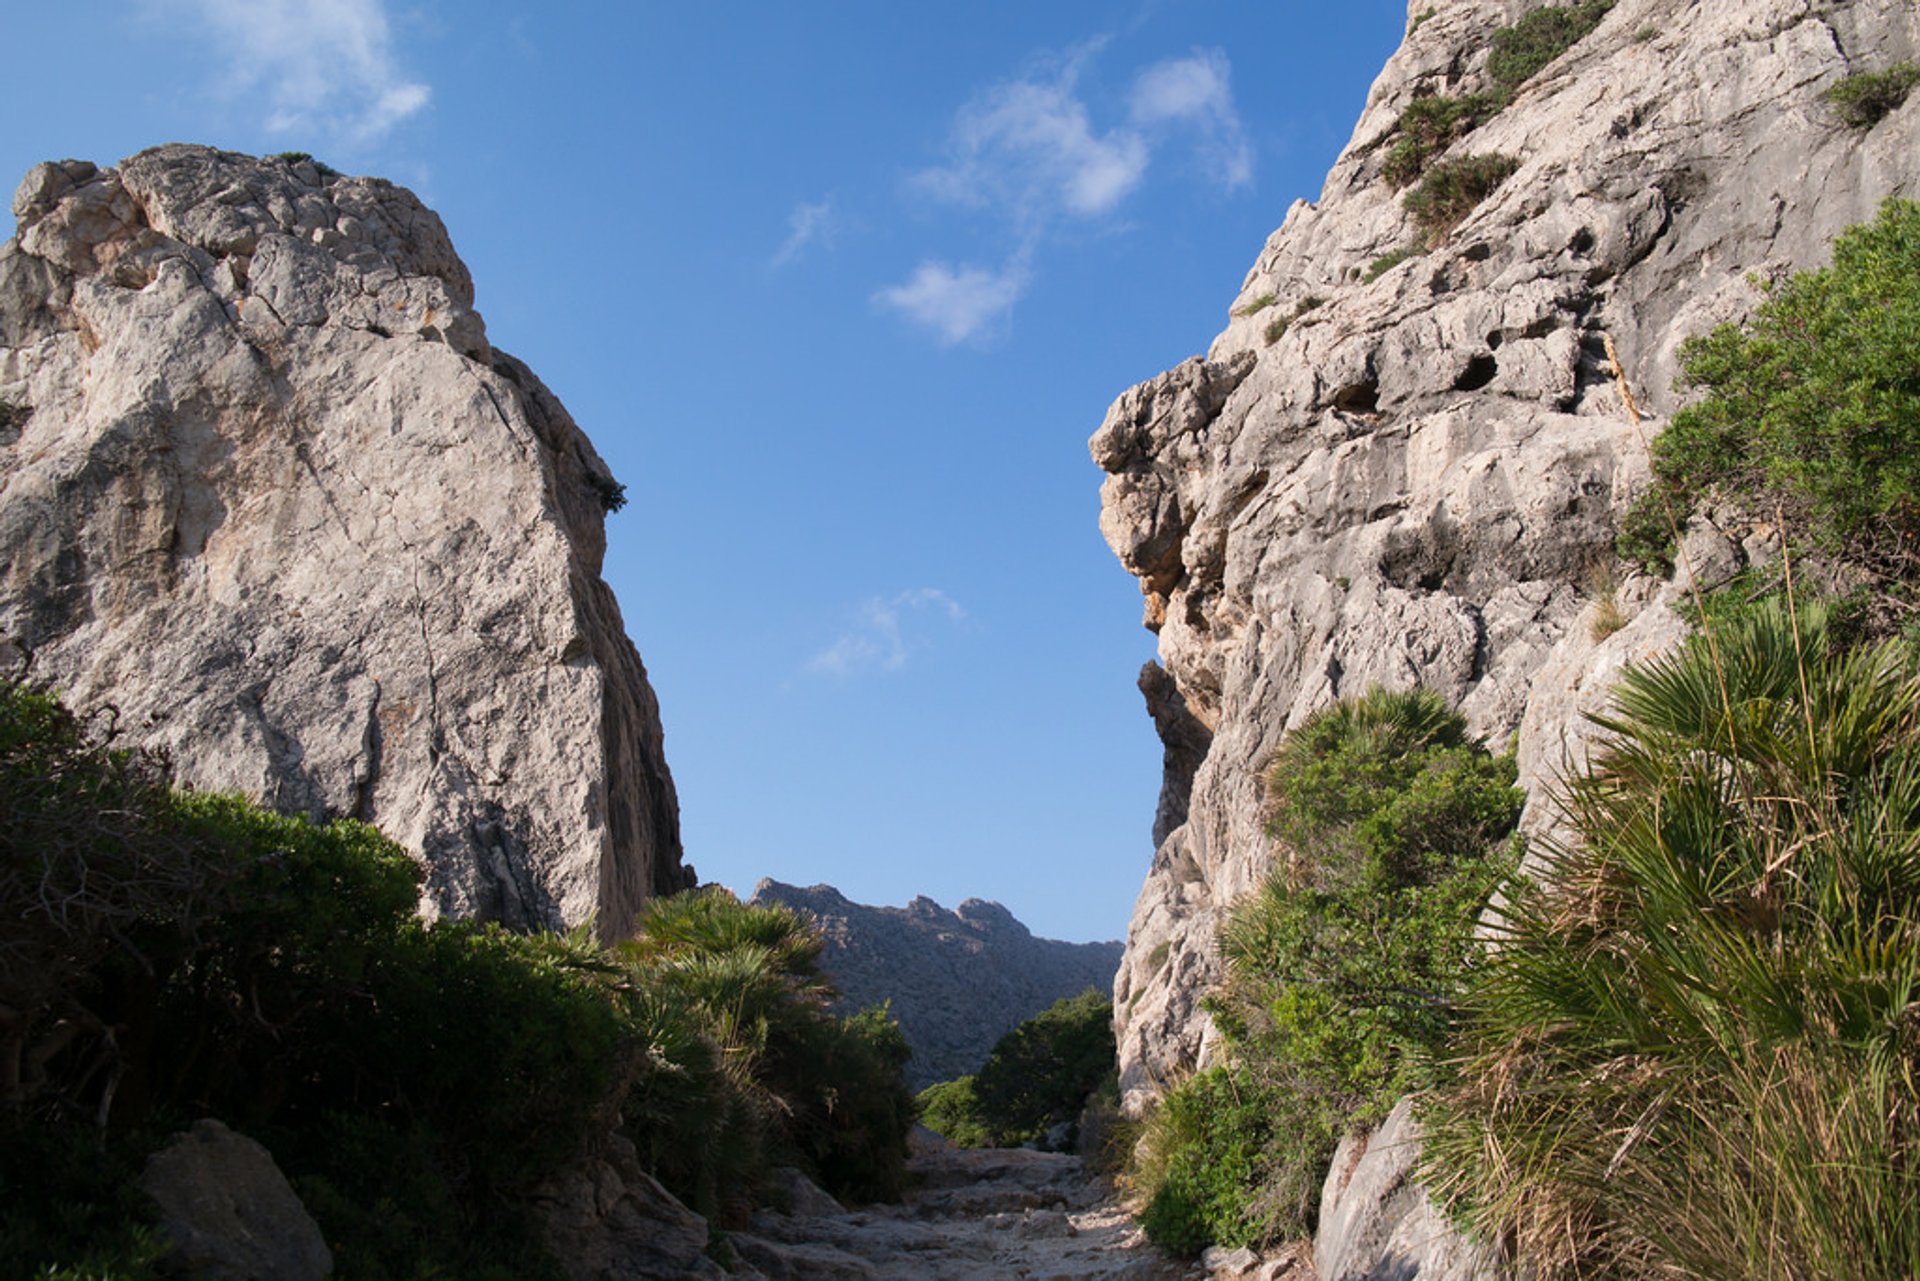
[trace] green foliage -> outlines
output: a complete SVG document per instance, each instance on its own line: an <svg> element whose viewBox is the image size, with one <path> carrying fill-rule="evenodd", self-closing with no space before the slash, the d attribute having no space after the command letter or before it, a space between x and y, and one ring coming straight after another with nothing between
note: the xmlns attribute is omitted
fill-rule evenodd
<svg viewBox="0 0 1920 1281"><path fill-rule="evenodd" d="M623 509L627 502L626 486L609 475L589 473L588 478L606 514L614 514Z"/></svg>
<svg viewBox="0 0 1920 1281"><path fill-rule="evenodd" d="M648 907L638 940L615 954L576 933L515 935L495 926L416 919L418 866L371 827L345 820L321 827L228 797L174 792L163 758L116 748L45 693L0 681L0 907L9 923L0 940L0 1275L147 1276L157 1251L130 1181L146 1152L190 1118L213 1114L267 1144L321 1223L343 1274L377 1279L448 1275L508 1279L552 1276L526 1192L606 1139L621 1118L650 1169L701 1209L744 1216L771 1162L804 1164L840 1195L873 1198L899 1194L913 1103L902 1076L907 1045L884 1011L842 1020L826 1012L817 936L792 913L748 908L715 890Z"/></svg>
<svg viewBox="0 0 1920 1281"><path fill-rule="evenodd" d="M1411 19L1406 34L1409 38L1427 21L1436 16L1438 10L1429 7Z"/></svg>
<svg viewBox="0 0 1920 1281"><path fill-rule="evenodd" d="M1371 283L1402 262L1419 254L1419 250L1411 246L1404 246L1390 251L1376 258L1370 263L1363 276L1364 283Z"/></svg>
<svg viewBox="0 0 1920 1281"><path fill-rule="evenodd" d="M1513 1242L1543 1276L1905 1277L1920 1274L1920 989L1920 658L1901 642L1836 646L1822 610L1769 604L1622 678L1588 772L1570 782L1563 802L1574 840L1548 846L1539 882L1514 891L1499 919L1500 937L1468 996L1461 1081L1426 1118L1429 1177L1483 1235Z"/></svg>
<svg viewBox="0 0 1920 1281"><path fill-rule="evenodd" d="M1403 199L1404 206L1412 215L1427 245L1437 245L1509 176L1518 169L1518 161L1498 153L1461 156L1432 166L1419 183Z"/></svg>
<svg viewBox="0 0 1920 1281"><path fill-rule="evenodd" d="M1487 71L1496 84L1510 89L1517 88L1590 33L1613 7L1614 0L1585 0L1570 5L1542 7L1526 14L1515 24L1497 29L1492 38Z"/></svg>
<svg viewBox="0 0 1920 1281"><path fill-rule="evenodd" d="M1318 295L1310 295L1297 302L1289 315L1272 320L1265 329L1265 343L1271 345L1279 340L1289 328L1292 322L1323 305L1326 300Z"/></svg>
<svg viewBox="0 0 1920 1281"><path fill-rule="evenodd" d="M1782 515L1804 550L1856 567L1881 580L1913 579L1920 526L1920 342L1920 204L1890 198L1874 222L1849 229L1836 240L1831 268L1796 274L1764 301L1744 328L1727 324L1682 345L1684 381L1706 394L1680 412L1653 444L1655 484L1627 515L1617 545L1621 555L1659 573L1671 570L1673 520L1683 521L1695 504L1710 500L1736 505L1761 518Z"/></svg>
<svg viewBox="0 0 1920 1281"><path fill-rule="evenodd" d="M1517 822L1521 804L1512 757L1493 757L1468 735L1464 720L1432 692L1374 690L1313 715L1285 739L1268 775L1272 833L1287 851L1287 868L1234 910L1218 939L1228 978L1206 1001L1228 1049L1225 1064L1176 1088L1150 1122L1135 1180L1148 1202L1142 1226L1160 1245L1190 1253L1207 1244L1241 1245L1311 1230L1328 1159L1342 1134L1381 1120L1397 1097L1440 1080L1439 1056L1454 1021L1453 997L1474 961L1473 919L1510 862L1510 853L1493 854Z"/></svg>
<svg viewBox="0 0 1920 1281"><path fill-rule="evenodd" d="M1243 307L1239 313L1243 316L1251 316L1274 304L1277 300L1277 295L1268 291L1256 297Z"/></svg>
<svg viewBox="0 0 1920 1281"><path fill-rule="evenodd" d="M1076 997L1062 999L1001 1037L976 1074L930 1087L920 1095L924 1123L962 1146L1008 1146L1044 1143L1049 1132L1062 1125L1069 1127L1063 1150L1076 1146L1078 1119L1092 1096L1110 1081L1117 1065L1112 1002L1106 995L1090 988Z"/></svg>
<svg viewBox="0 0 1920 1281"><path fill-rule="evenodd" d="M1434 157L1504 108L1509 96L1502 91L1455 96L1434 95L1415 99L1403 113L1396 126L1400 137L1388 154L1381 173L1395 189L1408 186L1421 177Z"/></svg>
<svg viewBox="0 0 1920 1281"><path fill-rule="evenodd" d="M1845 125L1856 129L1868 129L1901 105L1920 81L1920 68L1911 62L1900 62L1880 72L1862 72L1845 77L1829 87L1822 95Z"/></svg>
<svg viewBox="0 0 1920 1281"><path fill-rule="evenodd" d="M857 1200L898 1198L905 1184L906 1135L913 1122L914 1100L902 1077L909 1051L895 1023L881 1010L841 1019L826 1010L833 993L817 968L823 942L807 923L789 907L744 905L722 887L711 887L649 902L636 920L636 937L615 949L631 969L654 1033L672 1038L671 1020L691 1015L715 1045L718 1057L705 1065L685 1050L667 1060L681 1069L642 1086L642 1094L682 1092L684 1072L714 1071L727 1083L729 1095L700 1110L710 1143L672 1123L647 1147L657 1176L698 1210L730 1222L753 1210L760 1178L772 1164L799 1164L812 1172L831 1193Z"/></svg>
<svg viewBox="0 0 1920 1281"><path fill-rule="evenodd" d="M306 151L290 150L271 154L270 158L292 164L314 160L312 154Z"/></svg>

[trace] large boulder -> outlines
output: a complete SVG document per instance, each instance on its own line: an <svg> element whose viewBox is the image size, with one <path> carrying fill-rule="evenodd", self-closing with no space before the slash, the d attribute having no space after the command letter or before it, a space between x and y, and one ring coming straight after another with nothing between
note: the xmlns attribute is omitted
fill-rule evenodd
<svg viewBox="0 0 1920 1281"><path fill-rule="evenodd" d="M298 162L175 145L142 152L112 170L73 160L36 166L13 199L19 234L0 249L0 628L79 709L112 705L122 738L171 750L182 783L241 792L286 812L372 821L425 860L427 911L559 927L597 916L604 934L619 934L644 898L688 883L656 702L601 571L605 516L622 494L584 434L526 366L489 345L467 274L438 217L403 188Z"/></svg>
<svg viewBox="0 0 1920 1281"><path fill-rule="evenodd" d="M138 1183L159 1209L159 1230L170 1246L168 1266L195 1281L320 1281L332 1274L333 1259L320 1231L264 1146L210 1118L198 1121L150 1157Z"/></svg>

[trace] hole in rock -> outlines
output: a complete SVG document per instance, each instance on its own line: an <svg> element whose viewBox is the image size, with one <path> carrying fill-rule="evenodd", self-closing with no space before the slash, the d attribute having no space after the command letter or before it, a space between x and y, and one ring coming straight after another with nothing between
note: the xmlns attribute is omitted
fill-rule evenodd
<svg viewBox="0 0 1920 1281"><path fill-rule="evenodd" d="M1500 330L1493 330L1488 333L1485 340L1487 345L1490 349L1497 350L1503 340L1503 336Z"/></svg>
<svg viewBox="0 0 1920 1281"><path fill-rule="evenodd" d="M1342 387L1332 398L1332 407L1338 411L1353 414L1369 414L1378 411L1378 385L1376 381L1367 380Z"/></svg>
<svg viewBox="0 0 1920 1281"><path fill-rule="evenodd" d="M1483 262L1489 259L1491 255L1491 246L1484 242L1479 242L1469 247L1463 251L1461 256L1465 261L1474 262Z"/></svg>
<svg viewBox="0 0 1920 1281"><path fill-rule="evenodd" d="M1577 231L1568 243L1568 250L1575 255L1584 256L1591 251L1595 243L1594 235L1589 228L1583 227Z"/></svg>
<svg viewBox="0 0 1920 1281"><path fill-rule="evenodd" d="M1465 370L1454 380L1453 389L1457 391L1475 391L1487 386L1497 374L1498 368L1495 358L1490 354L1480 354L1470 358Z"/></svg>

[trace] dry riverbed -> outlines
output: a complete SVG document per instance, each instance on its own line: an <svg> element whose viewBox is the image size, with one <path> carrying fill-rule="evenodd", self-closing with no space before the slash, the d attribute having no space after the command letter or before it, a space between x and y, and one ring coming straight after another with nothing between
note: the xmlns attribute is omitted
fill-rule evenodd
<svg viewBox="0 0 1920 1281"><path fill-rule="evenodd" d="M1311 1281L1311 1267L1296 1255L1265 1260L1213 1251L1205 1264L1171 1258L1147 1243L1106 1182L1089 1174L1078 1157L1022 1150L965 1150L941 1143L920 1144L911 1164L917 1188L904 1204L844 1211L818 1191L799 1189L792 1214L760 1212L746 1231L729 1234L738 1255L733 1275L781 1281L961 1281L974 1278L1028 1278L1032 1279L1131 1278L1140 1281L1192 1281L1212 1277L1258 1278L1262 1281Z"/></svg>

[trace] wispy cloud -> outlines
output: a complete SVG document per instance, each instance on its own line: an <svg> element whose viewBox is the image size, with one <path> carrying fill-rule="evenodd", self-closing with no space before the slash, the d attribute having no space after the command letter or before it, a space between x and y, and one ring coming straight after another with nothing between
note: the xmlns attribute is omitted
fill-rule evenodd
<svg viewBox="0 0 1920 1281"><path fill-rule="evenodd" d="M987 88L960 109L953 127L947 163L916 174L913 184L935 197L964 205L994 207L1027 224L1038 224L1062 213L1088 217L1111 212L1140 182L1150 158L1146 140L1128 127L1099 131L1092 125L1087 106L1075 93L1078 61L1048 80L1019 80Z"/></svg>
<svg viewBox="0 0 1920 1281"><path fill-rule="evenodd" d="M955 624L966 617L963 608L944 592L933 588L916 588L888 598L872 598L861 606L851 626L832 644L812 657L806 667L811 671L845 678L864 671L896 671L906 667L911 653L927 643L915 624L922 618L931 617Z"/></svg>
<svg viewBox="0 0 1920 1281"><path fill-rule="evenodd" d="M227 62L223 75L232 93L265 93L265 127L272 132L317 134L350 141L372 141L426 106L432 96L429 86L406 76L396 60L384 0L160 0L161 9L195 15L209 31Z"/></svg>
<svg viewBox="0 0 1920 1281"><path fill-rule="evenodd" d="M1197 51L1189 57L1162 61L1142 72L1136 80L1131 97L1131 116L1136 125L1150 129L1157 126L1184 125L1199 130L1202 136L1204 153L1217 180L1230 188L1247 184L1252 178L1252 156L1243 125L1233 105L1230 83L1230 65L1224 52L1216 49Z"/></svg>
<svg viewBox="0 0 1920 1281"><path fill-rule="evenodd" d="M818 202L803 202L795 207L788 217L789 234L770 260L770 266L777 269L786 266L812 245L830 247L841 220L830 196Z"/></svg>
<svg viewBox="0 0 1920 1281"><path fill-rule="evenodd" d="M952 345L985 335L1006 318L1027 287L1030 275L1023 261L1018 259L999 271L964 265L956 267L934 260L923 261L904 283L879 290L874 296L875 303L899 312L915 323L932 331L943 345Z"/></svg>
<svg viewBox="0 0 1920 1281"><path fill-rule="evenodd" d="M1034 277L1033 263L1055 231L1066 224L1112 218L1145 183L1159 148L1185 139L1212 179L1230 190L1252 181L1252 152L1232 98L1229 61L1218 49L1153 63L1134 76L1121 118L1102 123L1079 86L1108 42L1098 38L1015 79L988 86L959 107L949 132L943 162L912 175L910 188L937 201L980 211L996 222L1012 246L1007 267L995 270L927 257L906 280L876 292L875 301L931 331L942 344L953 345L989 332L1007 319Z"/></svg>

